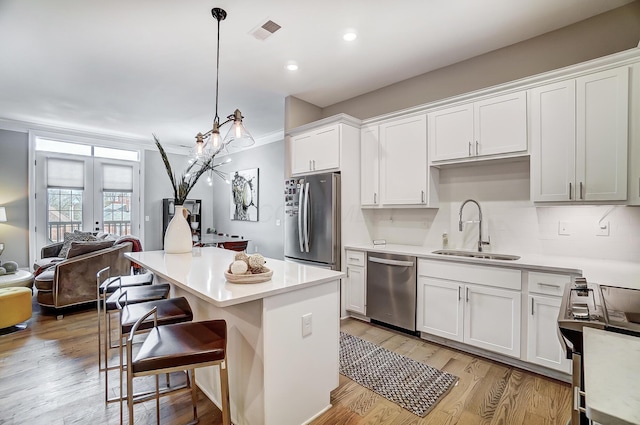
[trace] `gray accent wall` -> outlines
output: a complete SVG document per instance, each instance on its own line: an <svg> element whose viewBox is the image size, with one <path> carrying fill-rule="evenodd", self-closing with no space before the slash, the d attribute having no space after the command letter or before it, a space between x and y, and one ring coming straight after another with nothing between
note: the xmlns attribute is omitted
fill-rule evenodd
<svg viewBox="0 0 640 425"><path fill-rule="evenodd" d="M20 268L29 268L28 236L28 134L0 129L0 205L5 207L8 221L0 224L0 242L5 244L5 251L0 257L0 261L16 261Z"/></svg>
<svg viewBox="0 0 640 425"><path fill-rule="evenodd" d="M637 47L640 40L640 0L627 5L534 38L411 78L322 109L322 117L345 113L360 119L365 119L519 79ZM304 105L302 112L286 111L285 116L304 117L310 108ZM296 126L307 123L292 119L288 122ZM299 102L285 102L286 106L299 107Z"/></svg>
<svg viewBox="0 0 640 425"><path fill-rule="evenodd" d="M241 221L235 221L230 219L231 191L230 186L220 179L214 177L213 194L213 222L216 230L223 233L240 235L250 240L247 249L248 253L258 252L267 257L278 259L283 259L284 255L283 243L284 239L283 221L284 215L284 141L279 141L229 155L233 162L222 166L220 170L230 175L235 171L255 168L259 168L259 221L255 222Z"/></svg>

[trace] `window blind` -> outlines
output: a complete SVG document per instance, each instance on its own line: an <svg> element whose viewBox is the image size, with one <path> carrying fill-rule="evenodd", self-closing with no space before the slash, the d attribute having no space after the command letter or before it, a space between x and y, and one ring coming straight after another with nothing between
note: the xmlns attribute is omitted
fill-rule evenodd
<svg viewBox="0 0 640 425"><path fill-rule="evenodd" d="M133 167L120 165L109 164L105 164L102 166L103 174L103 191L108 191L133 192Z"/></svg>
<svg viewBox="0 0 640 425"><path fill-rule="evenodd" d="M72 160L56 158L47 158L47 188L56 188L75 189L84 190L84 161Z"/></svg>

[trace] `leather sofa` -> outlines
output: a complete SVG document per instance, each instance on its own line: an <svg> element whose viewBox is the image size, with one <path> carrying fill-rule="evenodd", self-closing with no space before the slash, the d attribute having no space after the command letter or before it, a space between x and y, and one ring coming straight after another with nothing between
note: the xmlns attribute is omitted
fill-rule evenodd
<svg viewBox="0 0 640 425"><path fill-rule="evenodd" d="M63 246L63 242L56 243L43 247L41 251L41 258L34 266L36 276L34 282L37 292L37 302L42 306L58 309L75 305L93 302L97 300L96 277L97 272L109 265L111 276L131 274L132 263L123 254L134 251L139 245L133 237L127 237L113 242L112 246L73 256L69 258L58 257Z"/></svg>

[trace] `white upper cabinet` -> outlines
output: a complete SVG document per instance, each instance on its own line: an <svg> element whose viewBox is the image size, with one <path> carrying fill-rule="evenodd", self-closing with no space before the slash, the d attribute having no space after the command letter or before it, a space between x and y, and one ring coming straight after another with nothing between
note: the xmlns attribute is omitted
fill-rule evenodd
<svg viewBox="0 0 640 425"><path fill-rule="evenodd" d="M447 160L467 157L471 156L471 144L474 139L473 122L473 104L468 104L436 111L428 114L429 139L431 147L431 161Z"/></svg>
<svg viewBox="0 0 640 425"><path fill-rule="evenodd" d="M531 153L531 196L534 201L565 201L570 200L572 186L575 180L576 154L575 121L575 80L571 80L532 89L531 94L531 136L532 140Z"/></svg>
<svg viewBox="0 0 640 425"><path fill-rule="evenodd" d="M431 158L432 162L475 159L481 157L508 155L519 153L524 154L527 150L527 112L526 91L521 91L492 97L474 102L434 111L429 113L429 141L431 148Z"/></svg>
<svg viewBox="0 0 640 425"><path fill-rule="evenodd" d="M292 163L291 170L293 175L307 174L316 172L338 170L340 166L341 132L341 124L336 124L325 127L316 129L291 137L291 153Z"/></svg>
<svg viewBox="0 0 640 425"><path fill-rule="evenodd" d="M429 196L427 180L427 139L426 114L386 122L379 125L379 136L380 140L379 149L380 179L380 203L388 205L427 205Z"/></svg>
<svg viewBox="0 0 640 425"><path fill-rule="evenodd" d="M629 72L626 66L566 81L531 89L531 195L533 201L610 201L627 199L628 102L628 88Z"/></svg>
<svg viewBox="0 0 640 425"><path fill-rule="evenodd" d="M627 160L628 138L628 89L629 71L627 66L582 77L577 79L577 114L576 131L577 143L576 180L578 192L575 197L579 200L625 200L627 196Z"/></svg>
<svg viewBox="0 0 640 425"><path fill-rule="evenodd" d="M378 205L380 200L379 191L379 129L377 125L365 127L361 129L361 203L364 206Z"/></svg>

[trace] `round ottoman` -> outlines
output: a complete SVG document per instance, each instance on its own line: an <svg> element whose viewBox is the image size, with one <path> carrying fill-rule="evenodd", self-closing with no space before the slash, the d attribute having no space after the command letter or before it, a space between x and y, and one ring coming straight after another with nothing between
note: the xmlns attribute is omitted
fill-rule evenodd
<svg viewBox="0 0 640 425"><path fill-rule="evenodd" d="M17 325L31 318L32 312L32 296L31 289L23 287L10 287L8 288L0 288L0 329Z"/></svg>

